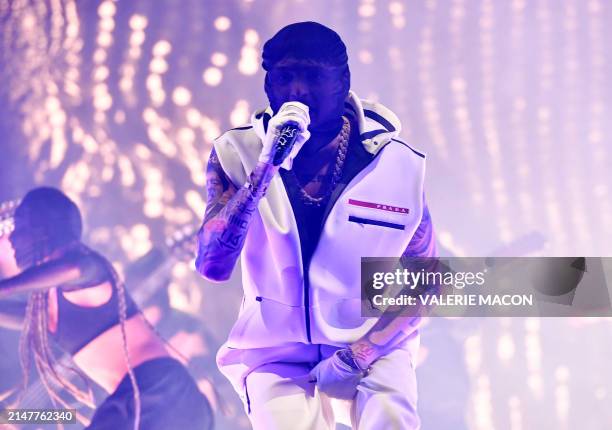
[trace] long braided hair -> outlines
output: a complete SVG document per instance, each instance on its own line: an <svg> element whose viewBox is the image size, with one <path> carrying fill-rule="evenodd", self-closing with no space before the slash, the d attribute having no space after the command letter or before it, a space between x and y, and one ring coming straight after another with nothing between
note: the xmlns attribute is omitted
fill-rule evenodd
<svg viewBox="0 0 612 430"><path fill-rule="evenodd" d="M127 346L127 338L125 325L127 317L127 305L125 285L121 280L111 263L106 260L103 260L107 262L107 267L110 274L111 274L113 286L117 288L118 296L118 308L121 331L124 357L130 380L133 389L134 407L135 411L134 430L138 430L140 427L141 405L140 392L132 366L128 347Z"/></svg>
<svg viewBox="0 0 612 430"><path fill-rule="evenodd" d="M55 188L41 187L30 191L24 198L15 212L15 228L10 238L14 248L17 262L21 268L36 266L48 260L50 255L57 250L80 243L82 224L80 213L76 205L64 194ZM23 374L23 393L29 382L29 373L32 357L41 380L55 406L59 404L68 408L68 402L60 396L61 387L65 389L76 399L93 408L93 396L89 382L83 372L71 363L65 364L58 361L50 346L48 338L48 291L31 293L28 300L23 330L19 346L20 358ZM139 391L129 355L125 325L127 317L127 308L125 287L110 262L100 256L102 261L106 262L108 272L118 293L118 311L123 343L123 351L130 380L133 388L135 413L134 429L139 430L141 404ZM87 391L80 389L58 371L61 366L78 375L87 387ZM81 244L80 249L86 253L95 253Z"/></svg>

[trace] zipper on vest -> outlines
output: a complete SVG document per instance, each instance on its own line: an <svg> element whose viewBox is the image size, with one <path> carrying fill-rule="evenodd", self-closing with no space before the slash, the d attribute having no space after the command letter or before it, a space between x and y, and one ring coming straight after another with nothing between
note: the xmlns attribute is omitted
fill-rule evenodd
<svg viewBox="0 0 612 430"><path fill-rule="evenodd" d="M304 268L304 304L305 320L306 334L308 343L312 343L311 335L310 318L310 306L309 289L310 291L309 284L309 273L308 275L310 263L309 261L308 267Z"/></svg>
<svg viewBox="0 0 612 430"><path fill-rule="evenodd" d="M333 191L328 202L325 210L323 216L319 231L319 240L330 212L341 195L346 188L358 174L367 168L382 151L379 150L375 155L370 158L367 162L343 181L340 182ZM309 280L309 271L310 263L316 252L318 245L318 241L308 262L307 267L304 267L304 299L305 317L306 333L308 343L312 343L310 321L310 300L309 293L310 289Z"/></svg>
<svg viewBox="0 0 612 430"><path fill-rule="evenodd" d="M312 344L310 313L310 288L308 270L309 272L310 261L305 261L305 258L303 254L302 243L303 237L302 239L300 228L295 213L293 202L289 194L289 190L287 186L281 169L279 173L286 194L295 220L296 224L301 256L300 260L303 272L303 284L304 282L303 295L304 318L307 343Z"/></svg>
<svg viewBox="0 0 612 430"><path fill-rule="evenodd" d="M383 151L379 150L375 155L371 156L364 165L354 172L347 178L345 178L346 182L340 182L332 193L325 209L319 231L319 237L307 265L305 263L302 255L302 263L304 278L304 297L303 301L307 342L312 344L311 329L310 302L310 295L309 272L310 263L316 252L317 247L327 219L333 207L345 189L359 173L366 169L378 156ZM295 219L295 212L293 212L293 205L287 191L284 180L281 174L281 179ZM299 226L298 229L298 239L299 237ZM261 301L261 297L256 300Z"/></svg>

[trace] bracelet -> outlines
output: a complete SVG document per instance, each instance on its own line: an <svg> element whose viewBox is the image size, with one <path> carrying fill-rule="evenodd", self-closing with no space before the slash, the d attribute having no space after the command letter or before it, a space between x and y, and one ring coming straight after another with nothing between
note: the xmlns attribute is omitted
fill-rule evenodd
<svg viewBox="0 0 612 430"><path fill-rule="evenodd" d="M355 357L351 348L344 348L337 351L336 353L341 361L346 364L353 369L361 373L364 377L371 371L371 367L365 368L365 369L361 367Z"/></svg>
<svg viewBox="0 0 612 430"><path fill-rule="evenodd" d="M259 163L251 173L245 185L245 186L249 191L252 197L256 198L260 198L264 196L268 188L270 181L277 169L276 169L271 165L263 164ZM255 185L256 182L260 185Z"/></svg>
<svg viewBox="0 0 612 430"><path fill-rule="evenodd" d="M264 196L267 190L267 185L264 186L260 185L255 185L249 180L245 185L245 186L248 190L250 194L253 198L260 198Z"/></svg>

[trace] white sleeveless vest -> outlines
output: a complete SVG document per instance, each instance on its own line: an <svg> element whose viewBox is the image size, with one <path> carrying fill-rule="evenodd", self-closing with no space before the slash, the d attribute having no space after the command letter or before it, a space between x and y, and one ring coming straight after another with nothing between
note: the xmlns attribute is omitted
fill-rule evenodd
<svg viewBox="0 0 612 430"><path fill-rule="evenodd" d="M351 91L346 101L347 107L355 112L363 145L367 151L375 156L366 167L353 178L340 195L327 217L306 277L303 270L298 231L291 205L280 175L274 177L253 218L241 256L242 277L244 298L237 321L231 331L224 347L230 349L275 348L298 342L344 346L359 339L372 327L377 319L361 317L360 298L360 257L399 257L407 247L420 222L423 209L423 185L425 169L425 157L396 138L402 128L396 116L382 105L358 99ZM256 164L262 147L261 138L265 135L263 121L269 109L253 115L252 125L228 131L213 143L223 170L238 188L242 187ZM418 347L418 333L414 333L410 342L414 353Z"/></svg>

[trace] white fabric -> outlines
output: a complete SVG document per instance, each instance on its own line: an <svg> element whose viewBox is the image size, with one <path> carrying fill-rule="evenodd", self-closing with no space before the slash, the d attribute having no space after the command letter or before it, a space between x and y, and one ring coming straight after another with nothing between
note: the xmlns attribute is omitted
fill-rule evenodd
<svg viewBox="0 0 612 430"><path fill-rule="evenodd" d="M417 430L421 425L416 411L417 395L416 379L413 367L410 363L410 352L404 348L399 348L375 362L370 373L359 384L356 397L350 402L332 402L330 398L318 391L309 376L309 366L303 363L269 363L261 366L250 373L246 379L244 387L239 391L247 414L254 430L333 430L337 421L336 417L346 411L337 409L338 405L349 408L350 424L354 430ZM303 345L301 353L308 356L310 345Z"/></svg>
<svg viewBox="0 0 612 430"><path fill-rule="evenodd" d="M321 357L304 357L302 347L309 343L306 324L306 311L310 319L311 344L343 347L361 338L375 323L377 319L360 317L360 257L399 257L408 245L421 220L425 157L396 139L401 127L398 118L383 105L360 100L352 91L346 101L356 117L364 148L375 157L345 188L327 217L320 240L311 260L309 272L308 310L305 306L305 286L297 224L280 175L274 177L252 220L241 256L242 277L244 298L237 321L217 356L219 368L230 380L238 392L242 391L246 377L259 367L280 361L317 362ZM272 114L269 108L252 116L252 128L231 130L216 140L214 146L223 169L237 187L242 187L255 165L262 150L262 140L265 136L264 123ZM420 341L416 330L406 342L404 357L403 370L395 369L388 378L411 367ZM350 199L409 209L407 214L361 207L349 204ZM349 221L349 216L403 225L403 230ZM265 388L260 388L257 395L266 396ZM400 383L415 384L413 380Z"/></svg>

